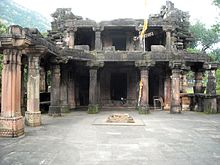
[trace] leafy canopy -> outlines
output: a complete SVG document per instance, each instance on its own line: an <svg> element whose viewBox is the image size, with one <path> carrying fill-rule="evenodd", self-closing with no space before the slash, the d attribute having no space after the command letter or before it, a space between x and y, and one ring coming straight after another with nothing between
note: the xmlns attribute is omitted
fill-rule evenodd
<svg viewBox="0 0 220 165"><path fill-rule="evenodd" d="M214 28L213 27L209 29L205 27L205 24L204 24L199 21L198 20L195 24L190 26L190 30L193 35L193 36L195 39L195 40L191 45L192 48L194 48L198 46L199 46L203 47L201 49L202 51L206 51L208 49L212 48L213 45L219 42L220 42L220 35L218 31Z"/></svg>
<svg viewBox="0 0 220 165"><path fill-rule="evenodd" d="M2 34L6 33L7 29L6 25L4 24L0 21L0 34Z"/></svg>

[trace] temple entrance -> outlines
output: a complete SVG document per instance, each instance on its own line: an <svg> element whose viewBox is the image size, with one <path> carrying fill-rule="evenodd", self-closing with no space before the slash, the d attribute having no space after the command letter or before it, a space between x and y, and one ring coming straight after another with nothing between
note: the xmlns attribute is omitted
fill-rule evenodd
<svg viewBox="0 0 220 165"><path fill-rule="evenodd" d="M111 76L110 88L111 96L111 100L118 100L118 101L123 99L127 99L127 74L125 73L112 73Z"/></svg>
<svg viewBox="0 0 220 165"><path fill-rule="evenodd" d="M79 102L80 106L87 106L89 103L89 77L87 76L80 76L79 79L79 83L80 81L79 86Z"/></svg>
<svg viewBox="0 0 220 165"><path fill-rule="evenodd" d="M156 98L163 98L164 100L164 84L166 72L165 65L161 63L159 64L158 64L154 67L150 69L149 76L149 103L152 107L154 104L155 97Z"/></svg>

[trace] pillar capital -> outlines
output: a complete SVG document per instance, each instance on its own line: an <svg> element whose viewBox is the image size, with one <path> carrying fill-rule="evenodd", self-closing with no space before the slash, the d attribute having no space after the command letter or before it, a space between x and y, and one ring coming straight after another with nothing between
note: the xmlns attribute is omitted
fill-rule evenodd
<svg viewBox="0 0 220 165"><path fill-rule="evenodd" d="M102 32L104 30L104 26L98 26L91 28L94 30L92 31L98 32Z"/></svg>
<svg viewBox="0 0 220 165"><path fill-rule="evenodd" d="M212 70L217 70L218 68L218 63L216 62L212 62L214 63L209 63L209 68L207 69Z"/></svg>
<svg viewBox="0 0 220 165"><path fill-rule="evenodd" d="M102 61L88 61L87 63L87 67L88 65L90 69L98 69L104 66L104 62Z"/></svg>
<svg viewBox="0 0 220 165"><path fill-rule="evenodd" d="M177 71L179 69L180 70L182 66L182 62L180 61L171 61L173 62L169 62L169 66L172 70L176 69Z"/></svg>
<svg viewBox="0 0 220 165"><path fill-rule="evenodd" d="M21 65L21 61L22 51L18 49L4 49L3 52L4 57L3 58L3 64L12 64Z"/></svg>
<svg viewBox="0 0 220 165"><path fill-rule="evenodd" d="M161 28L163 28L163 31L167 32L171 32L175 30L173 26L171 25L165 25Z"/></svg>
<svg viewBox="0 0 220 165"><path fill-rule="evenodd" d="M67 30L68 33L72 32L76 32L77 31L77 27L69 27Z"/></svg>
<svg viewBox="0 0 220 165"><path fill-rule="evenodd" d="M155 61L151 61L147 62L144 60L138 60L140 61L135 61L135 66L139 68L141 70L148 70L155 65Z"/></svg>

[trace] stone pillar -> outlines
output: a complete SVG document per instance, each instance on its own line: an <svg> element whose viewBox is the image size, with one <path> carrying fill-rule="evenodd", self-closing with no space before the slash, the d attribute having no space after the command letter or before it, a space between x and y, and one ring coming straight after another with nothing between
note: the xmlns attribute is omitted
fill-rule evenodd
<svg viewBox="0 0 220 165"><path fill-rule="evenodd" d="M188 82L187 77L187 72L189 71L183 70L182 72L181 83L181 87L182 85L181 90L182 93L187 93Z"/></svg>
<svg viewBox="0 0 220 165"><path fill-rule="evenodd" d="M214 70L209 70L208 73L208 80L206 90L206 94L212 95L216 95L216 71Z"/></svg>
<svg viewBox="0 0 220 165"><path fill-rule="evenodd" d="M171 97L171 83L170 74L166 73L166 75L164 83L164 89L165 87L164 92L164 110L170 110L171 102L170 103Z"/></svg>
<svg viewBox="0 0 220 165"><path fill-rule="evenodd" d="M171 106L170 113L181 113L181 107L180 102L181 104L180 95L180 74L181 70L178 68L173 68L172 71L171 82L172 80L171 85Z"/></svg>
<svg viewBox="0 0 220 165"><path fill-rule="evenodd" d="M193 88L194 88L194 93L204 93L205 87L203 85L203 78L204 72L201 70L197 70L195 73L195 84Z"/></svg>
<svg viewBox="0 0 220 165"><path fill-rule="evenodd" d="M142 84L141 83L142 87L142 91L141 96L139 109L139 113L144 114L148 113L149 111L149 72L148 67L141 67L140 70L140 77ZM139 85L139 91L140 89L140 83Z"/></svg>
<svg viewBox="0 0 220 165"><path fill-rule="evenodd" d="M46 92L47 91L46 82L46 75L45 68L42 66L40 66L40 92Z"/></svg>
<svg viewBox="0 0 220 165"><path fill-rule="evenodd" d="M89 74L90 72L90 77L89 92L89 104L96 104L97 102L97 70L96 68L92 68L91 70L90 68Z"/></svg>
<svg viewBox="0 0 220 165"><path fill-rule="evenodd" d="M52 77L51 86L51 105L50 105L48 114L51 116L61 116L60 101L60 68L59 64L53 64L51 70L51 79Z"/></svg>
<svg viewBox="0 0 220 165"><path fill-rule="evenodd" d="M172 26L164 26L163 29L166 33L166 48L167 50L171 50L172 43L171 39L171 35L173 28L172 30Z"/></svg>
<svg viewBox="0 0 220 165"><path fill-rule="evenodd" d="M95 34L95 50L102 50L102 45L101 34L101 30L100 29L96 29Z"/></svg>
<svg viewBox="0 0 220 165"><path fill-rule="evenodd" d="M64 68L62 68L61 74L61 78L60 93L60 98L61 112L66 113L64 112L69 112L68 101L68 89L67 91L68 82L67 84L68 78L68 71Z"/></svg>
<svg viewBox="0 0 220 165"><path fill-rule="evenodd" d="M97 92L98 94L97 89L97 72L98 68L97 68L94 67L90 68L89 72L90 76L89 91L89 105L88 112L91 113L97 113L99 110L99 106L97 100L98 102Z"/></svg>
<svg viewBox="0 0 220 165"><path fill-rule="evenodd" d="M166 31L166 48L167 50L171 50L171 31Z"/></svg>
<svg viewBox="0 0 220 165"><path fill-rule="evenodd" d="M24 129L23 118L21 115L21 55L22 55L20 50L14 49L7 49L3 51L4 56L3 60L2 81L2 94L1 98L2 98L1 105L0 128L0 136L9 137L16 137L20 136L24 134Z"/></svg>
<svg viewBox="0 0 220 165"><path fill-rule="evenodd" d="M39 91L40 83L40 76L39 69L40 57L37 55L29 55L28 58L28 73L27 92L27 110L25 114L25 121L26 125L31 126L40 126L41 124L41 114L39 105L40 101L40 94L39 96L40 89Z"/></svg>
<svg viewBox="0 0 220 165"><path fill-rule="evenodd" d="M74 73L71 71L67 72L69 73L68 76L68 91L67 89L68 97L68 105L70 109L72 109L76 108L76 102L75 98L76 100L75 91L75 86Z"/></svg>
<svg viewBox="0 0 220 165"><path fill-rule="evenodd" d="M69 29L68 30L69 38L68 43L68 47L71 49L73 49L75 44L75 32L78 30L75 28L71 28Z"/></svg>
<svg viewBox="0 0 220 165"><path fill-rule="evenodd" d="M25 67L23 63L21 66L21 112L22 116L25 116L26 107L25 96L25 88L26 90L25 86L24 69Z"/></svg>

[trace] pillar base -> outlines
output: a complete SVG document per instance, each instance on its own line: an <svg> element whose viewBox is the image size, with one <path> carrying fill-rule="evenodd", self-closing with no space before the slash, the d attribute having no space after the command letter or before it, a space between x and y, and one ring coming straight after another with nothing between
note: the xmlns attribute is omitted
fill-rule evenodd
<svg viewBox="0 0 220 165"><path fill-rule="evenodd" d="M179 105L171 105L170 113L173 114L181 113L181 106Z"/></svg>
<svg viewBox="0 0 220 165"><path fill-rule="evenodd" d="M62 105L61 107L60 105L61 113L69 113L70 111L70 109L68 105Z"/></svg>
<svg viewBox="0 0 220 165"><path fill-rule="evenodd" d="M68 105L69 109L75 109L76 107L76 105L74 104L70 105L72 104L70 104Z"/></svg>
<svg viewBox="0 0 220 165"><path fill-rule="evenodd" d="M87 110L88 114L95 114L99 112L100 110L100 108L98 104L90 104L88 107L88 112Z"/></svg>
<svg viewBox="0 0 220 165"><path fill-rule="evenodd" d="M55 116L53 117L60 116L61 116L61 110L60 106L50 106L49 108L48 115L51 116Z"/></svg>
<svg viewBox="0 0 220 165"><path fill-rule="evenodd" d="M169 111L170 109L170 105L166 104L164 107L164 111Z"/></svg>
<svg viewBox="0 0 220 165"><path fill-rule="evenodd" d="M40 126L41 124L41 112L40 111L36 112L32 112L26 111L25 116L25 124L32 127Z"/></svg>
<svg viewBox="0 0 220 165"><path fill-rule="evenodd" d="M149 106L150 105L145 105L147 106L138 106L137 109L139 114L149 114L150 113Z"/></svg>
<svg viewBox="0 0 220 165"><path fill-rule="evenodd" d="M23 117L21 116L17 117L8 118L4 117L0 117L0 137L18 137L22 135L24 135L24 126Z"/></svg>

